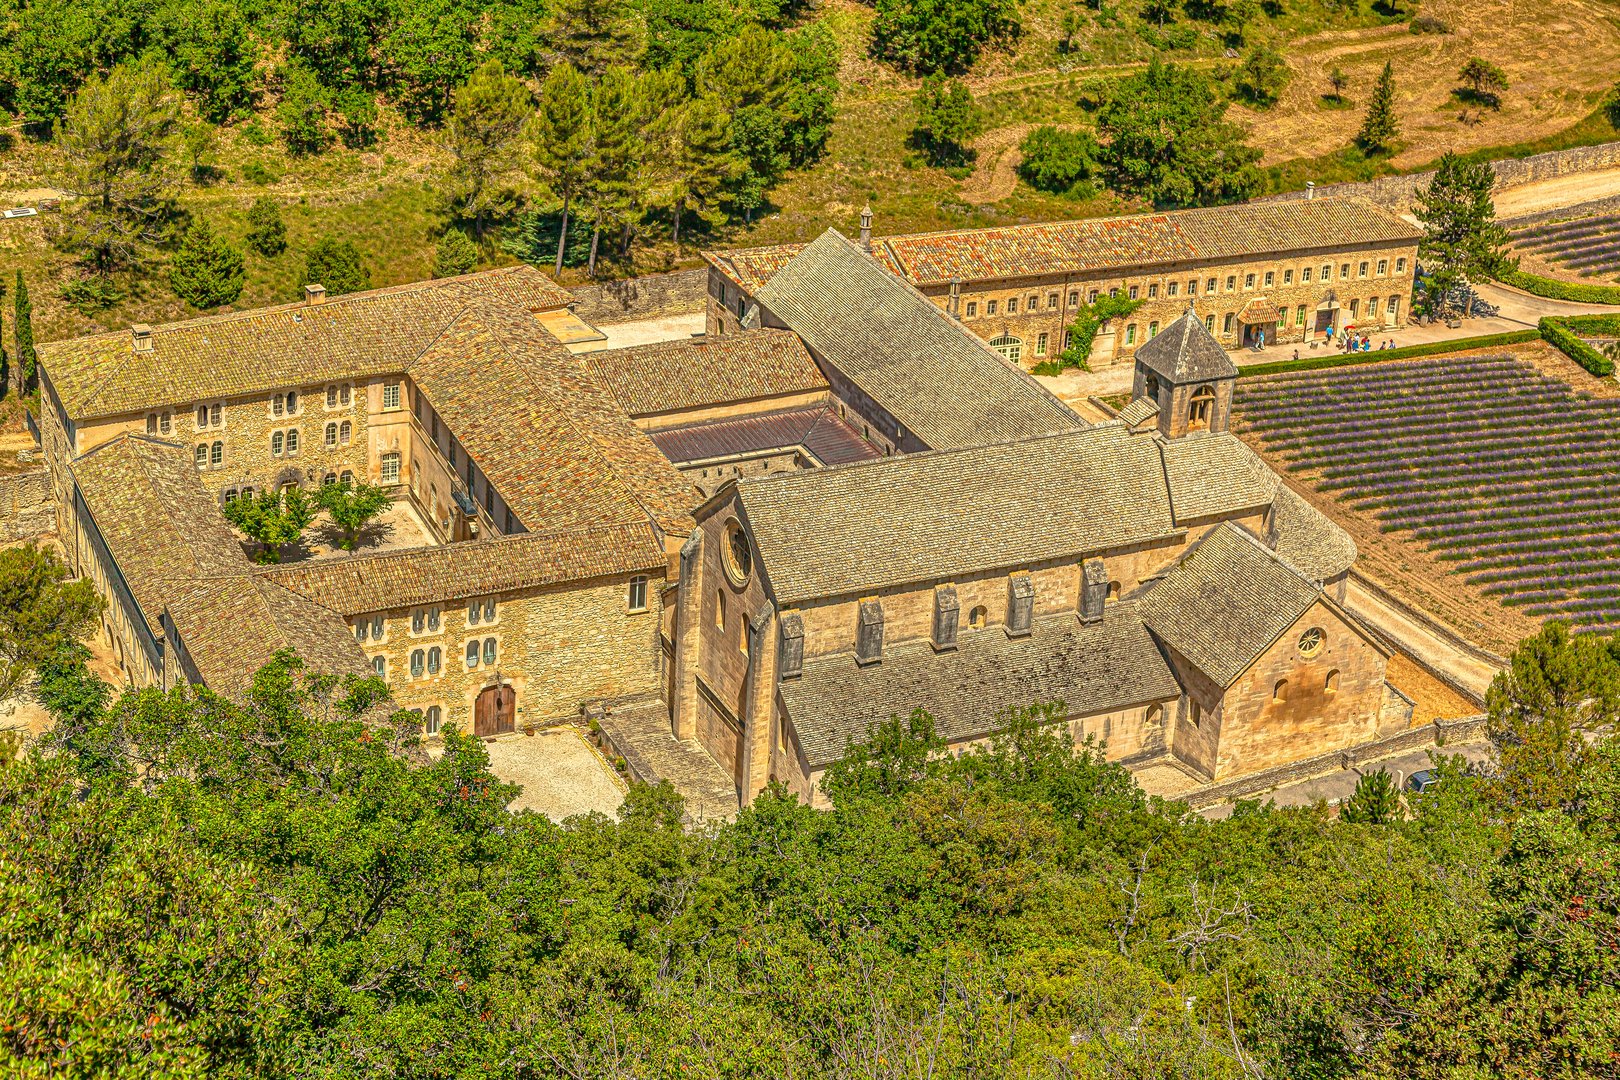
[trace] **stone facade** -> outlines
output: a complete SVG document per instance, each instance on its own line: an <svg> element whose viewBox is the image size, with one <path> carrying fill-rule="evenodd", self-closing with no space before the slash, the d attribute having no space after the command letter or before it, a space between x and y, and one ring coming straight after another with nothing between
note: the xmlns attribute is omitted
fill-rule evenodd
<svg viewBox="0 0 1620 1080"><path fill-rule="evenodd" d="M40 539L56 532L56 514L50 491L49 474L42 466L19 474L0 476L0 546Z"/></svg>

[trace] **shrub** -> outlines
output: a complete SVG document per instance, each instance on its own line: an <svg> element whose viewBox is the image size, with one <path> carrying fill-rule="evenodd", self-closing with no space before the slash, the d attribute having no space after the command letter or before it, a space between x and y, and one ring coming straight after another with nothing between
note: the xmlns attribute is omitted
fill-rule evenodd
<svg viewBox="0 0 1620 1080"><path fill-rule="evenodd" d="M437 278L453 277L468 273L475 267L478 250L465 233L457 229L447 229L441 238L436 249L433 274Z"/></svg>
<svg viewBox="0 0 1620 1080"><path fill-rule="evenodd" d="M62 287L58 295L65 302L87 316L109 307L123 299L124 293L109 279L102 277L90 277L77 280Z"/></svg>
<svg viewBox="0 0 1620 1080"><path fill-rule="evenodd" d="M244 240L253 250L266 257L273 257L280 254L286 248L286 228L276 201L268 196L262 196L253 203L247 215L249 228Z"/></svg>
<svg viewBox="0 0 1620 1080"><path fill-rule="evenodd" d="M1033 129L1020 145L1022 160L1018 168L1019 175L1027 183L1039 190L1085 198L1095 194L1095 186L1090 182L1096 171L1097 143L1090 133L1067 131L1049 125Z"/></svg>
<svg viewBox="0 0 1620 1080"><path fill-rule="evenodd" d="M1235 74L1234 87L1240 95L1257 108L1268 108L1275 104L1291 80L1292 73L1280 51L1272 43L1265 42L1252 45L1244 54Z"/></svg>
<svg viewBox="0 0 1620 1080"><path fill-rule="evenodd" d="M1602 286L1559 281L1517 270L1499 274L1498 281L1541 297L1583 303L1620 304L1620 286Z"/></svg>
<svg viewBox="0 0 1620 1080"><path fill-rule="evenodd" d="M1420 35L1429 34L1443 35L1452 33L1452 28L1443 18L1430 14L1422 14L1412 19L1409 28L1411 33Z"/></svg>
<svg viewBox="0 0 1620 1080"><path fill-rule="evenodd" d="M267 185L275 182L277 176L262 163L250 160L242 166L241 171L244 180L254 184Z"/></svg>
<svg viewBox="0 0 1620 1080"><path fill-rule="evenodd" d="M1542 318L1537 326L1542 338L1566 355L1590 373L1599 377L1608 377L1614 375L1615 363L1579 337L1564 325L1562 320Z"/></svg>
<svg viewBox="0 0 1620 1080"><path fill-rule="evenodd" d="M306 275L304 284L321 284L331 296L357 291L369 287L369 271L362 263L359 251L352 241L340 241L333 237L323 237L309 251L306 258Z"/></svg>
<svg viewBox="0 0 1620 1080"><path fill-rule="evenodd" d="M916 145L926 153L931 164L936 166L963 165L972 160L973 155L968 145L982 128L982 116L964 82L939 76L931 76L923 81L915 98L916 122L912 136Z"/></svg>
<svg viewBox="0 0 1620 1080"><path fill-rule="evenodd" d="M283 95L277 110L277 116L282 125L282 135L290 151L298 155L319 153L331 142L326 119L328 103L327 93L312 70L302 65L295 65L284 73Z"/></svg>
<svg viewBox="0 0 1620 1080"><path fill-rule="evenodd" d="M245 282L244 256L242 251L213 229L206 219L199 218L192 224L171 263L169 271L170 284L178 296L197 308L212 308L233 302L240 296Z"/></svg>
<svg viewBox="0 0 1620 1080"><path fill-rule="evenodd" d="M1459 351L1525 343L1543 337L1536 329L1440 341L1369 353L1347 353L1331 352L1325 355L1237 367L1241 379L1297 371L1312 370L1416 358Z"/></svg>

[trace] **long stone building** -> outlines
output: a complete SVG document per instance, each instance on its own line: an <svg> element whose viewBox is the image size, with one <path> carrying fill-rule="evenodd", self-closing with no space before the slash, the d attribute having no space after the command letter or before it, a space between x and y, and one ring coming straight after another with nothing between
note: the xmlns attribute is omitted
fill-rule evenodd
<svg viewBox="0 0 1620 1080"><path fill-rule="evenodd" d="M1228 349L1263 343L1321 342L1350 328L1376 333L1406 325L1421 230L1370 203L1353 199L1314 199L1016 226L871 238L869 213L863 219L862 245L889 271L902 277L1003 355L1030 368L1066 348L1069 329L1081 304L1119 293L1142 304L1132 315L1107 322L1093 343L1092 364L1122 363L1193 304L1208 331ZM706 323L712 337L747 325L750 302L803 245L706 253L711 270Z"/></svg>
<svg viewBox="0 0 1620 1080"><path fill-rule="evenodd" d="M750 295L742 324L704 339L572 355L551 328L571 326L568 294L526 266L328 299L312 284L303 303L42 345L42 441L68 558L110 598L104 633L133 685L193 683L237 694L277 649L293 649L324 669L380 675L430 739L448 723L486 737L587 712L631 759L650 740L707 763L736 805L776 778L817 802L819 774L876 720L925 707L954 747L987 738L1008 708L1057 701L1076 735L1106 738L1109 755L1214 780L1371 739L1410 717L1385 680L1386 651L1340 605L1355 546L1226 431L1235 368L1194 307L1135 350L1136 396L1114 421L1093 427L862 244L831 231L791 255ZM302 548L280 565L253 565L219 508L248 492L356 479L392 489L391 523L358 554Z"/></svg>

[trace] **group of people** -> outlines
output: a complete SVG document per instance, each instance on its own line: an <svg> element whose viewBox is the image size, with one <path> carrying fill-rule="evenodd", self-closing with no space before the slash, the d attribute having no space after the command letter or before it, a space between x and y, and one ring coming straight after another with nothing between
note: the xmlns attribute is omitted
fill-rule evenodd
<svg viewBox="0 0 1620 1080"><path fill-rule="evenodd" d="M1343 351L1347 352L1360 351L1382 351L1398 347L1392 338L1382 340L1375 345L1366 331L1359 334L1348 328L1342 333ZM1330 326L1327 330L1327 339L1331 342L1334 332ZM1296 348L1293 359L1300 359L1299 352ZM1313 341L1312 348L1316 347Z"/></svg>

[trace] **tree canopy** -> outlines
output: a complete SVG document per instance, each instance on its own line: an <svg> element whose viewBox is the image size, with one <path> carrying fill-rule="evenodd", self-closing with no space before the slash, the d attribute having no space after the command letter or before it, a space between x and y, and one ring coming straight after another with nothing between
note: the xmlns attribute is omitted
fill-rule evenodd
<svg viewBox="0 0 1620 1080"><path fill-rule="evenodd" d="M1425 291L1432 297L1444 297L1461 284L1491 279L1509 265L1505 249L1510 239L1505 229L1496 222L1493 195L1495 177L1489 163L1469 163L1449 152L1443 156L1428 187L1418 193L1415 215L1425 231L1419 245L1419 257L1425 271Z"/></svg>

